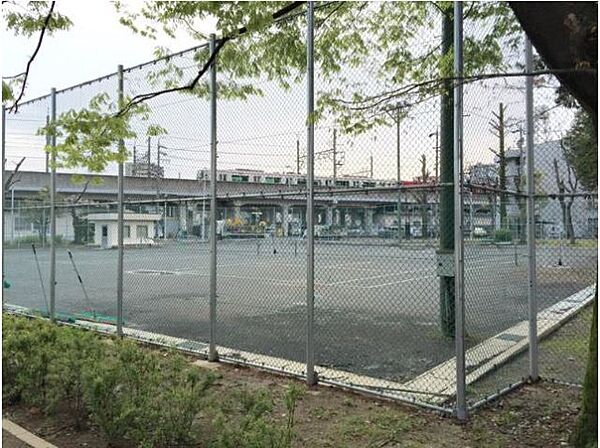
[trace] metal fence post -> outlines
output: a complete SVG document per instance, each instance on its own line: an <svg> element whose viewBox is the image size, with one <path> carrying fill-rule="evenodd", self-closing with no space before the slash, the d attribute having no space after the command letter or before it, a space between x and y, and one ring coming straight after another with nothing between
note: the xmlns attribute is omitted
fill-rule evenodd
<svg viewBox="0 0 600 448"><path fill-rule="evenodd" d="M454 90L454 207L455 282L455 337L456 359L456 410L458 419L463 420L467 419L466 392L465 352L464 329L465 325L464 286L464 233L463 228L464 224L463 193L463 90L461 77L463 72L463 11L462 2L454 1L454 75L456 79Z"/></svg>
<svg viewBox="0 0 600 448"><path fill-rule="evenodd" d="M400 105L398 105L396 111L396 134L397 178L398 193L397 204L398 236L397 234L398 242L399 247L402 241L402 226L401 222L402 204L402 196L401 167L401 155L400 140L401 136L400 129L401 118L400 109Z"/></svg>
<svg viewBox="0 0 600 448"><path fill-rule="evenodd" d="M535 228L535 196L534 135L533 108L533 76L526 76L526 121L527 179L527 238L528 260L528 293L529 315L529 376L532 381L537 381L539 376L538 365L538 359L539 355L537 333L537 296L536 273ZM531 41L526 37L525 44L526 72L530 74L533 70L533 54Z"/></svg>
<svg viewBox="0 0 600 448"><path fill-rule="evenodd" d="M2 177L2 247L5 247L5 227L6 223L5 216L5 204L6 198L5 183L4 185L5 179L6 162L5 151L5 141L6 119L6 110L5 105L2 105ZM4 250L2 252L2 287L3 291L2 298L2 304L4 308L4 305L5 296L4 291L5 271ZM13 221L12 228L14 228L14 208L12 211L13 215L12 220ZM15 244L14 243L14 234L11 243Z"/></svg>
<svg viewBox="0 0 600 448"><path fill-rule="evenodd" d="M50 292L50 317L51 321L55 322L55 313L56 259L56 249L55 245L56 229L55 203L56 197L56 156L55 152L56 142L56 134L54 131L51 136L51 145L52 149L51 158L50 195L50 286L49 284ZM51 88L51 123L55 125L56 119L56 88Z"/></svg>
<svg viewBox="0 0 600 448"><path fill-rule="evenodd" d="M124 248L123 244L124 230L124 210L123 205L124 197L123 161L121 160L118 165L118 220L117 224L118 250L117 283L117 325L116 330L119 337L123 337L123 280L124 258ZM123 65L118 65L117 71L118 81L118 105L119 109L123 107L124 99L124 90L123 69ZM125 152L124 140L120 139L118 144L119 148L119 153L123 156Z"/></svg>
<svg viewBox="0 0 600 448"><path fill-rule="evenodd" d="M217 233L216 229L217 221L217 137L217 93L216 70L216 58L211 65L210 74L210 121L211 143L211 151L210 155L211 163L210 194L210 232L209 236L210 240L210 309L209 313L210 323L210 333L208 361L218 361L218 356L216 345L216 336L217 276ZM210 54L213 54L215 50L215 34L210 34Z"/></svg>
<svg viewBox="0 0 600 448"><path fill-rule="evenodd" d="M314 22L314 2L307 2L307 9L307 180L308 188L306 217L307 221L307 322L306 380L309 386L315 385L317 381L315 369L314 332Z"/></svg>

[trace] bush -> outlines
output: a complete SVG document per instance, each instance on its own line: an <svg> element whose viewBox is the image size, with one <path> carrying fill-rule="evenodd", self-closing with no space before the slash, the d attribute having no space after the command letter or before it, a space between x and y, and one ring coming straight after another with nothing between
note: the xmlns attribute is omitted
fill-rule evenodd
<svg viewBox="0 0 600 448"><path fill-rule="evenodd" d="M214 382L215 376L211 374L204 374L198 369L192 366L181 355L172 355L164 359L159 353L143 350L130 340L116 343L114 353L93 369L87 372L85 396L94 421L110 441L128 440L140 446L181 446L193 443L192 428L195 418L203 406L202 398L209 386Z"/></svg>
<svg viewBox="0 0 600 448"><path fill-rule="evenodd" d="M157 374L158 370L153 358L145 356L133 342L126 341L117 343L116 348L112 353L108 353L101 364L89 366L84 372L84 396L93 421L111 442L120 441L132 436L138 436L144 423L144 416L150 398L146 392L151 388L150 381L157 381L152 376Z"/></svg>
<svg viewBox="0 0 600 448"><path fill-rule="evenodd" d="M203 374L199 369L192 367L186 359L178 354L167 359L162 368L164 373L162 380L157 385L156 393L151 403L149 425L154 431L148 431L148 427L144 433L151 436L149 441L154 446L187 446L193 443L192 428L194 420L204 405L203 398L207 391L217 377L211 374Z"/></svg>
<svg viewBox="0 0 600 448"><path fill-rule="evenodd" d="M86 404L84 398L85 383L84 378L84 372L95 369L98 363L102 362L105 358L106 346L100 342L95 334L70 328L64 328L60 331L54 356L50 361L48 368L46 403L46 411L54 412L60 403L65 403L72 412L76 419L76 424L79 428L87 417Z"/></svg>
<svg viewBox="0 0 600 448"><path fill-rule="evenodd" d="M511 242L512 240L512 232L508 229L499 229L495 231L494 236L494 241L497 242Z"/></svg>
<svg viewBox="0 0 600 448"><path fill-rule="evenodd" d="M271 414L274 408L270 390L252 392L243 389L224 400L222 395L214 397L212 409L207 393L217 377L192 365L181 355L144 349L131 341L111 340L83 330L58 326L42 320L3 315L3 398L10 403L19 402L40 407L50 414L54 414L60 409L69 409L79 425L90 419L104 434L109 444L136 447L154 447L192 446L198 442L197 437L200 429L204 430L203 441L209 446L224 448L257 448L261 447L290 448L294 437L294 417L297 404L304 390L293 384L286 390L284 400L286 420L272 423ZM200 414L209 417L210 410L212 417L200 420Z"/></svg>
<svg viewBox="0 0 600 448"><path fill-rule="evenodd" d="M215 379L214 373L205 374L180 355L164 356L157 352L142 349L132 341L116 341L112 344L92 333L77 329L53 325L46 321L3 315L3 398L10 403L20 402L40 407L50 414L54 414L61 403L75 415L77 425L81 425L89 416L112 444L124 442L128 446L182 446L194 443L192 426L203 405L202 397Z"/></svg>
<svg viewBox="0 0 600 448"><path fill-rule="evenodd" d="M294 436L295 412L298 401L303 394L303 389L292 383L286 390L284 401L287 419L282 423L270 423L269 416L273 409L273 403L269 393L265 391L251 392L243 390L234 397L234 403L221 409L214 421L216 436L209 446L216 448L259 448L263 447L278 448L291 448Z"/></svg>
<svg viewBox="0 0 600 448"><path fill-rule="evenodd" d="M41 247L43 243L42 239L37 235L27 235L29 236L18 237L11 241L6 241L4 245L6 249L7 248L27 247L31 248L31 244L35 244L37 247ZM68 244L68 242L64 240L62 235L56 235L54 238L55 244L60 246L63 245ZM50 239L49 235L46 239L45 244L48 245L50 244Z"/></svg>
<svg viewBox="0 0 600 448"><path fill-rule="evenodd" d="M10 403L18 401L22 401L27 404L43 408L47 406L47 395L48 391L47 384L50 362L56 357L58 333L57 328L43 321L3 317L3 398Z"/></svg>

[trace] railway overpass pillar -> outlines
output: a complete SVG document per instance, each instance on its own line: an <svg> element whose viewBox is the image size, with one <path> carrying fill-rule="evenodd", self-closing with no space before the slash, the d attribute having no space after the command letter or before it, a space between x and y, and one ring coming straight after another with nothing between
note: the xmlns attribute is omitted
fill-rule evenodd
<svg viewBox="0 0 600 448"><path fill-rule="evenodd" d="M179 229L182 231L187 232L188 230L187 220L188 218L188 211L187 202L183 202L185 203L180 204L178 208L179 210Z"/></svg>
<svg viewBox="0 0 600 448"><path fill-rule="evenodd" d="M365 208L364 213L365 219L364 224L366 233L370 235L373 233L373 224L374 210L371 208Z"/></svg>
<svg viewBox="0 0 600 448"><path fill-rule="evenodd" d="M286 237L289 235L289 227L291 220L290 212L289 207L290 209L289 204L285 203L282 206L282 220L283 232L283 236Z"/></svg>
<svg viewBox="0 0 600 448"><path fill-rule="evenodd" d="M334 213L333 208L332 206L328 206L326 210L326 225L331 226L333 225L333 217Z"/></svg>

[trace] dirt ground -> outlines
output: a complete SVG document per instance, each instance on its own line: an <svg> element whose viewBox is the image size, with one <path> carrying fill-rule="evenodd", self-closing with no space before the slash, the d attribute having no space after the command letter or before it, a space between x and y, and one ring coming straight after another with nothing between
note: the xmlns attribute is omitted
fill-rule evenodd
<svg viewBox="0 0 600 448"><path fill-rule="evenodd" d="M543 382L535 385L527 385L471 415L467 424L459 424L456 420L424 410L369 398L352 393L324 386L308 389L298 404L295 447L537 447L568 446L568 441L579 410L579 388ZM51 419L37 409L16 406L3 408L4 416L57 446L66 448L85 447L105 447L106 443L101 434L93 427L75 430L73 416L63 414ZM250 390L267 389L273 396L277 404L272 413L273 420L286 419L283 397L286 386L294 380L251 369L219 364L218 371L221 376L212 390L213 398L223 400L243 387Z"/></svg>

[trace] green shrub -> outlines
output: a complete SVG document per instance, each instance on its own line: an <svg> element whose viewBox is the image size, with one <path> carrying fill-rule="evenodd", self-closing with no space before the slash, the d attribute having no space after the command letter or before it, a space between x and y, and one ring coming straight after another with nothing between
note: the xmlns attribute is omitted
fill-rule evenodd
<svg viewBox="0 0 600 448"><path fill-rule="evenodd" d="M80 425L89 417L104 434L110 444L153 448L195 445L199 428L205 430L203 441L213 447L260 448L290 448L294 438L295 410L304 390L294 384L287 388L284 399L286 419L273 423L271 416L274 407L271 392L266 390L253 392L243 389L224 400L222 396L215 396L214 409L209 408L207 392L216 379L214 374L205 372L189 363L183 356L144 349L131 341L113 341L79 329L58 326L42 320L3 315L3 398L9 402L21 401L28 405L38 406L49 413L55 413L61 404L68 406ZM207 410L212 412L210 421L198 419L199 415L208 416ZM199 423L208 423L207 427L200 427Z"/></svg>
<svg viewBox="0 0 600 448"><path fill-rule="evenodd" d="M195 441L192 429L196 417L203 407L205 403L203 399L208 389L214 382L216 376L210 373L204 373L199 369L190 365L186 359L179 355L173 355L160 361L160 368L163 373L162 377L152 394L152 399L149 405L147 419L140 438L151 446L169 447L174 446L191 446Z"/></svg>
<svg viewBox="0 0 600 448"><path fill-rule="evenodd" d="M84 395L93 421L111 442L120 441L138 435L144 425L144 418L150 398L148 391L153 390L158 370L154 357L147 356L130 340L116 343L115 351L107 355L102 363L87 367L84 372Z"/></svg>
<svg viewBox="0 0 600 448"><path fill-rule="evenodd" d="M60 403L65 403L71 410L76 419L76 426L81 426L87 416L86 406L84 398L84 372L88 370L94 370L98 364L105 358L106 347L95 334L71 328L63 328L59 333L55 355L50 361L48 368L46 403L47 412L53 412Z"/></svg>
<svg viewBox="0 0 600 448"><path fill-rule="evenodd" d="M35 244L37 247L41 247L45 242L45 246L50 244L50 237L48 236L43 242L39 235L27 235L29 236L18 237L11 241L6 241L5 248L27 247L31 247L31 244ZM55 244L60 246L68 244L69 242L65 240L62 235L56 235L54 238Z"/></svg>
<svg viewBox="0 0 600 448"><path fill-rule="evenodd" d="M215 438L211 442L209 446L216 448L291 448L294 435L294 417L297 404L303 393L303 389L292 383L287 389L284 399L287 419L283 423L271 422L269 416L273 409L273 404L270 394L266 391L250 392L246 390L241 391L233 397L233 405L223 407L213 422L216 432ZM237 405L238 416L232 412Z"/></svg>
<svg viewBox="0 0 600 448"><path fill-rule="evenodd" d="M57 340L59 336L57 327L44 321L14 318L9 319L3 318L3 383L4 387L3 398L9 402L15 402L20 400L29 405L45 408L47 404L47 387L48 371L51 360L56 357L57 347Z"/></svg>
<svg viewBox="0 0 600 448"><path fill-rule="evenodd" d="M511 242L512 240L512 232L508 229L499 229L495 231L494 236L494 241L497 242Z"/></svg>
<svg viewBox="0 0 600 448"><path fill-rule="evenodd" d="M202 397L214 380L214 375L202 373L199 369L192 366L180 355L175 355L164 358L158 353L141 349L130 340L116 343L114 352L100 363L85 373L85 398L94 421L110 441L115 442L128 440L132 445L160 447L189 445L194 442L192 425L203 404Z"/></svg>

